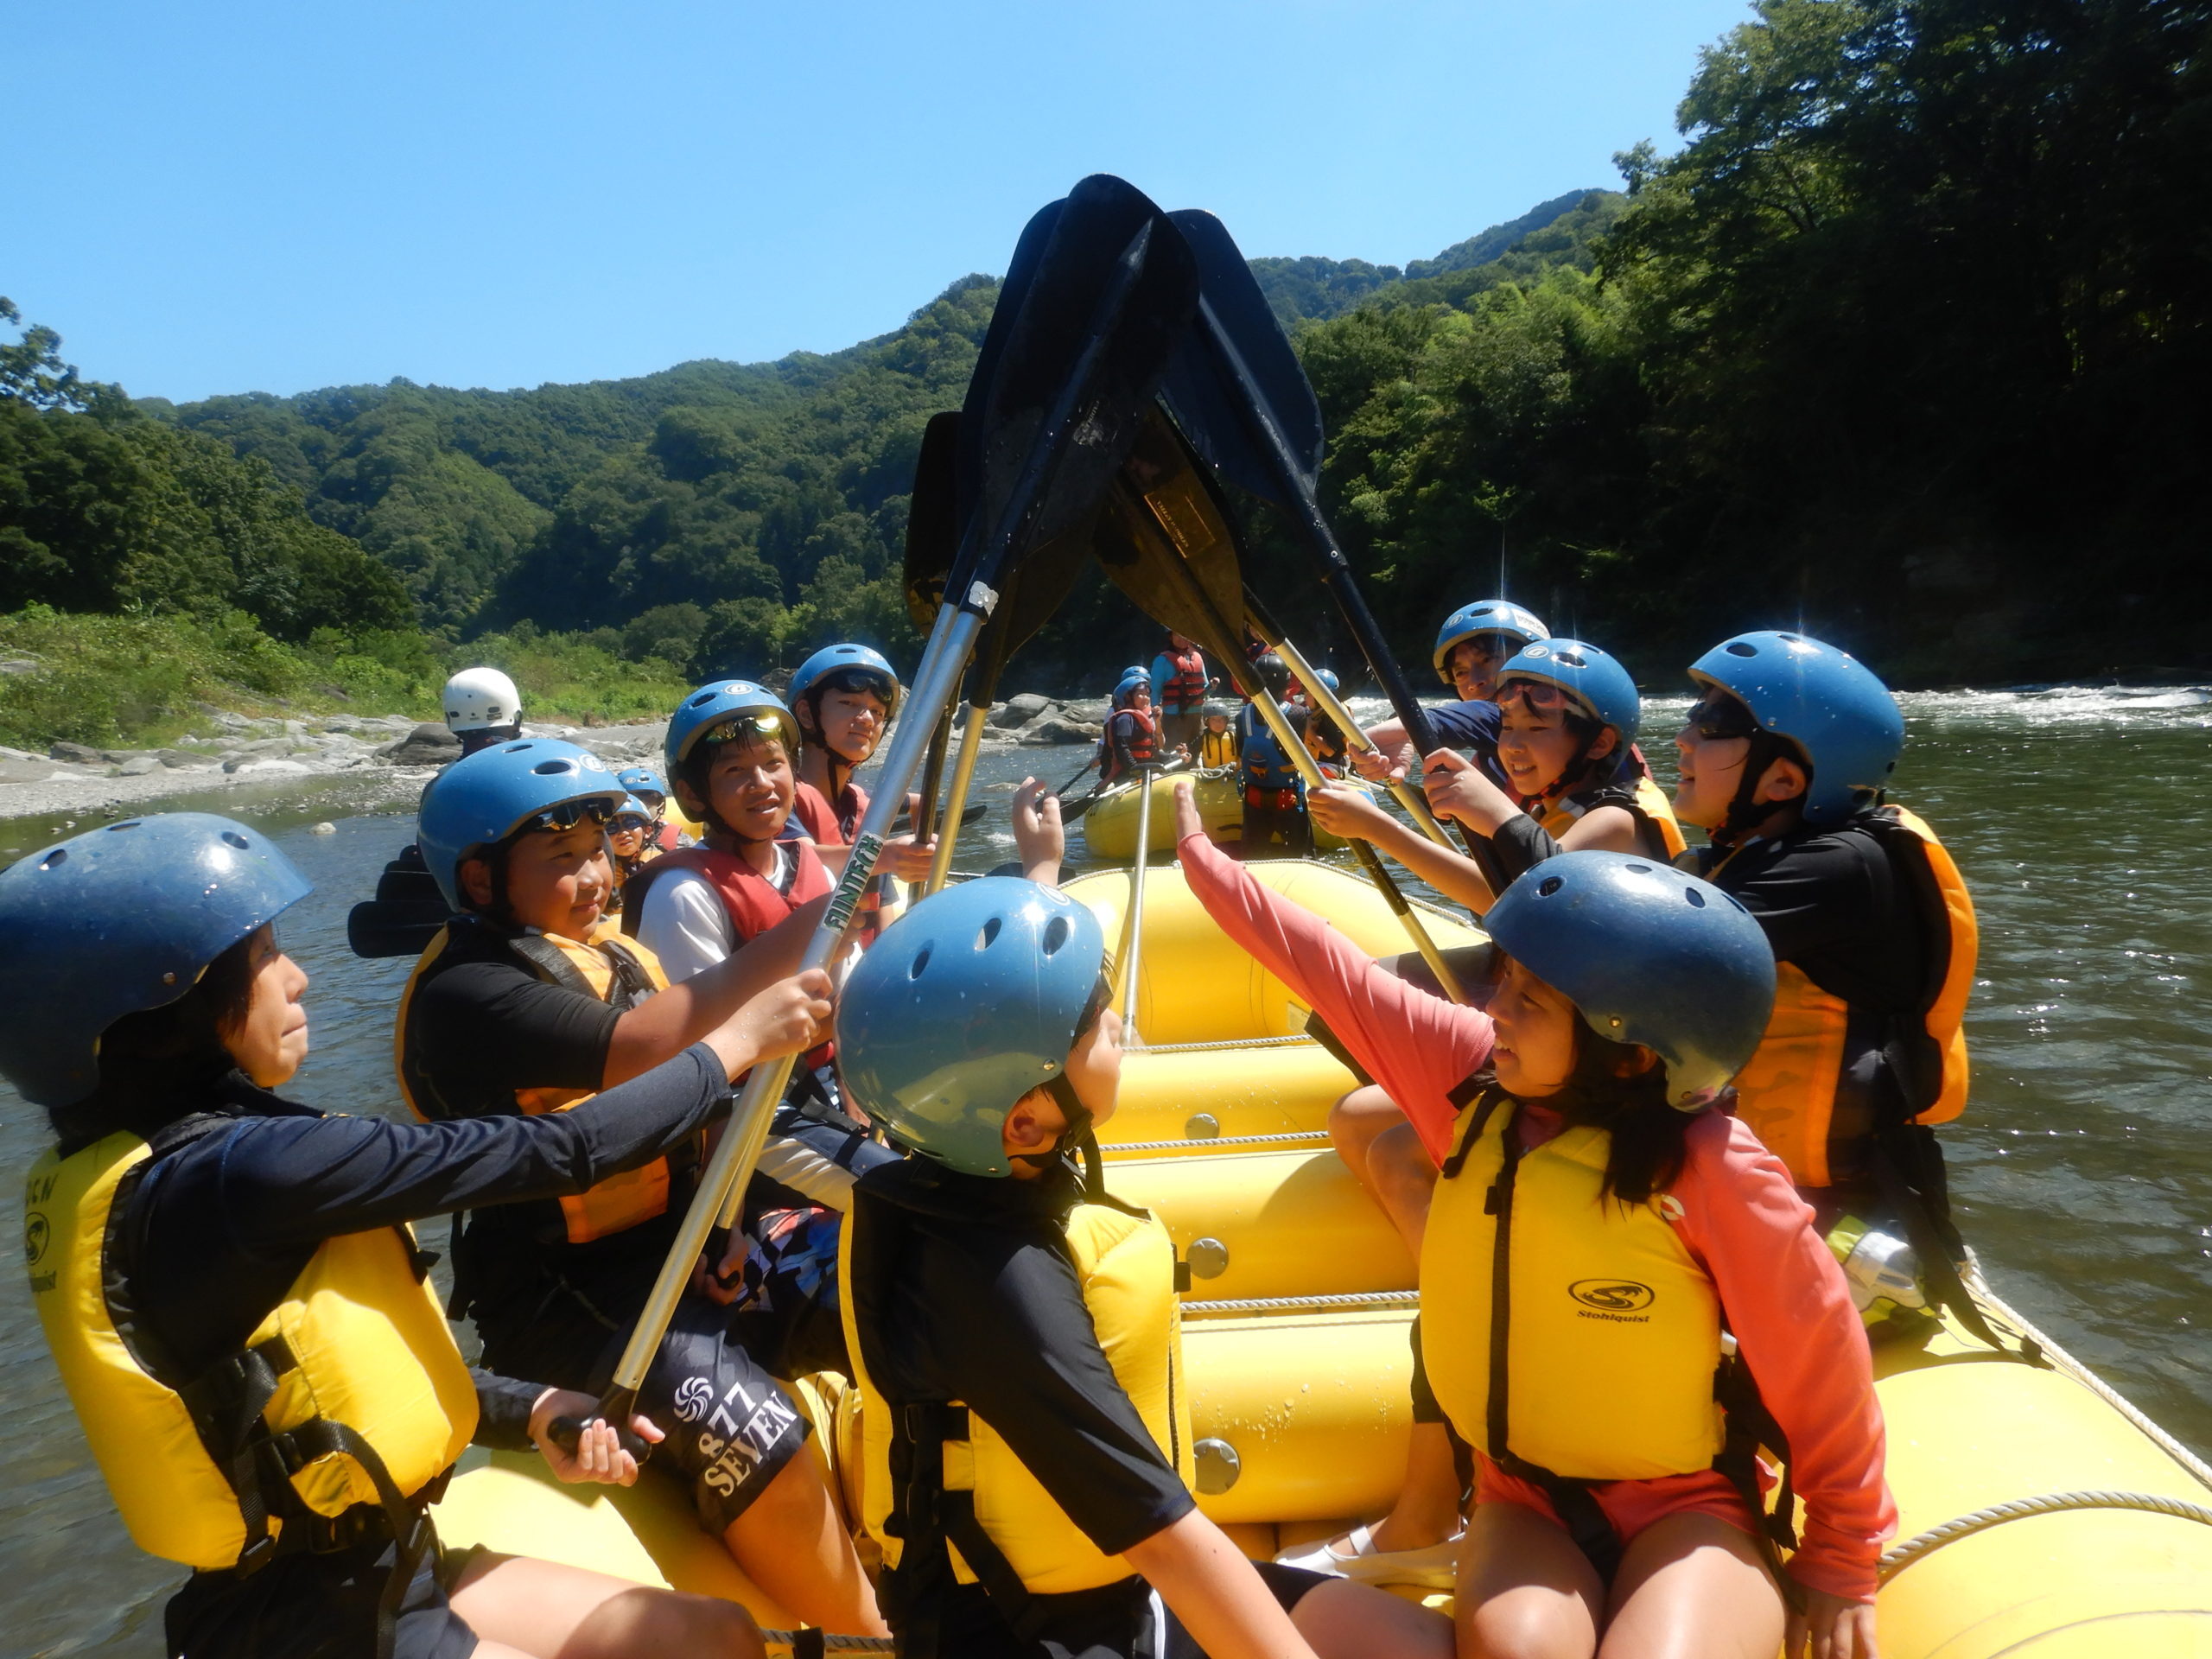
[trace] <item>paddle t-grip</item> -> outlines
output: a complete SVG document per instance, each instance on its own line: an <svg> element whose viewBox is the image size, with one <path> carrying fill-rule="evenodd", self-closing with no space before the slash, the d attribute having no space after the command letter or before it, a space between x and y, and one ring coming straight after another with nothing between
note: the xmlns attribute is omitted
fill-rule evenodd
<svg viewBox="0 0 2212 1659"><path fill-rule="evenodd" d="M548 1438L570 1457L575 1456L583 1430L593 1421L604 1421L614 1426L620 1447L642 1466L651 1456L654 1444L636 1434L629 1425L638 1406L636 1391L618 1384L611 1387L601 1398L595 1411L588 1418L581 1419L565 1414L555 1417L548 1427Z"/></svg>

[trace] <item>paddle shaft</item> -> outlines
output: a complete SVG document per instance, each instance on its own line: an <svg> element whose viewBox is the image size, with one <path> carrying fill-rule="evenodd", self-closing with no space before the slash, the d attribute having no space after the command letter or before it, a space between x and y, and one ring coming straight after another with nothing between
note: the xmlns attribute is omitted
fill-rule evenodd
<svg viewBox="0 0 2212 1659"><path fill-rule="evenodd" d="M1149 766L1141 766L1137 772L1136 845L1133 863L1126 931L1127 942L1122 976L1122 1042L1128 1048L1142 1046L1137 1033L1136 1011L1142 938L1143 909L1148 861L1150 825L1154 772Z"/></svg>
<svg viewBox="0 0 2212 1659"><path fill-rule="evenodd" d="M950 702L931 726L930 745L922 775L918 810L914 815L915 833L925 838L935 831L937 804L948 750L954 706ZM926 880L920 883L908 883L908 903L916 903L925 894ZM938 614L943 615L944 608L941 604Z"/></svg>
<svg viewBox="0 0 2212 1659"><path fill-rule="evenodd" d="M985 652L970 697L969 714L947 794L943 823L925 887L925 895L940 892L948 879L968 797L973 783L984 732L1010 645L1013 614L1021 579L1015 573L1001 601L1002 613L987 636Z"/></svg>
<svg viewBox="0 0 2212 1659"><path fill-rule="evenodd" d="M1370 741L1345 703L1319 679L1294 645L1260 618L1251 613L1248 606L1248 620L1264 642L1277 652L1322 713L1338 727L1349 745L1364 753L1379 754L1380 751ZM1434 818L1423 791L1409 779L1390 778L1386 785L1423 834L1440 847L1456 851L1442 825Z"/></svg>
<svg viewBox="0 0 2212 1659"><path fill-rule="evenodd" d="M1162 562L1183 605L1201 620L1211 639L1202 643L1215 653L1311 789L1325 785L1329 781L1287 721L1272 694L1235 647L1235 635L1217 606L1185 564L1179 550L1154 520L1148 507L1134 514L1143 533L1165 551ZM1348 842L1361 865L1450 1000L1465 1005L1467 996L1442 955L1369 842L1354 838Z"/></svg>

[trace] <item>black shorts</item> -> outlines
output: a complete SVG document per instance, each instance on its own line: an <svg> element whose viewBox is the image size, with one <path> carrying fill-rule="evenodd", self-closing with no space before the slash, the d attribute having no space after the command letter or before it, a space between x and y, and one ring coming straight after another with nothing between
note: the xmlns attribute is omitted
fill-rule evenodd
<svg viewBox="0 0 2212 1659"><path fill-rule="evenodd" d="M280 1558L245 1579L224 1573L197 1573L170 1599L165 1610L166 1653L191 1659L375 1659L378 1605L390 1580L395 1548L389 1541L321 1554L301 1554ZM433 1550L410 1580L399 1607L392 1659L467 1659L478 1647L478 1636L449 1606L449 1588L475 1552Z"/></svg>
<svg viewBox="0 0 2212 1659"><path fill-rule="evenodd" d="M680 1305L639 1395L639 1408L666 1436L645 1465L688 1482L702 1525L718 1536L752 1503L804 1445L811 1427L730 1332L728 1311L713 1303L689 1300Z"/></svg>

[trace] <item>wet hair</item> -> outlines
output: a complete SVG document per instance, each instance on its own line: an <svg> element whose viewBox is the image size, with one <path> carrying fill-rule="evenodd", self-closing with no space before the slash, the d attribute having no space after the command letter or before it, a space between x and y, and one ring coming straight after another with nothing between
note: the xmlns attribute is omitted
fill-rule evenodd
<svg viewBox="0 0 2212 1659"><path fill-rule="evenodd" d="M102 1033L98 1056L99 1084L91 1096L68 1107L48 1109L56 1135L72 1149L119 1128L146 1135L195 1109L198 1102L238 1065L223 1037L241 1027L251 1007L255 977L251 963L252 934L216 956L187 994L168 1004L124 1015Z"/></svg>
<svg viewBox="0 0 2212 1659"><path fill-rule="evenodd" d="M1575 1014L1576 1065L1562 1089L1539 1103L1560 1113L1569 1125L1604 1129L1611 1136L1602 1192L1626 1205L1642 1205L1679 1177L1686 1161L1688 1129L1695 1114L1677 1110L1669 1101L1665 1065L1656 1058L1638 1071L1639 1058L1649 1052L1603 1037L1577 1011Z"/></svg>

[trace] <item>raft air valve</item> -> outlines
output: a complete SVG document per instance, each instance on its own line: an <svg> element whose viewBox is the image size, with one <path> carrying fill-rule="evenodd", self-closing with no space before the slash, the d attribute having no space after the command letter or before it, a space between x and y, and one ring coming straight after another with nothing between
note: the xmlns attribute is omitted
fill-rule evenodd
<svg viewBox="0 0 2212 1659"><path fill-rule="evenodd" d="M1201 1495L1211 1496L1224 1493L1234 1486L1241 1475L1241 1460L1235 1448L1224 1440L1210 1437L1198 1440L1193 1448L1197 1487Z"/></svg>

